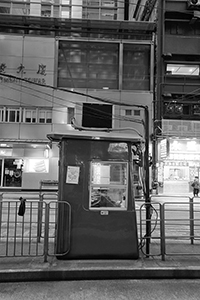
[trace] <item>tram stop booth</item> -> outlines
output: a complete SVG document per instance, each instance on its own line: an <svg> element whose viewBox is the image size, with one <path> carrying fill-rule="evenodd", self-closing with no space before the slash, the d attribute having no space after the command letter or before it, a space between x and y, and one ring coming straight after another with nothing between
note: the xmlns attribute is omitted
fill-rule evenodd
<svg viewBox="0 0 200 300"><path fill-rule="evenodd" d="M49 134L48 137L52 142L57 142L60 149L59 162L58 199L57 240L57 258L64 259L137 259L139 254L133 180L133 170L132 147L137 144L143 142L141 137L134 133L130 135L124 133L91 131L82 131L72 130L64 134Z"/></svg>

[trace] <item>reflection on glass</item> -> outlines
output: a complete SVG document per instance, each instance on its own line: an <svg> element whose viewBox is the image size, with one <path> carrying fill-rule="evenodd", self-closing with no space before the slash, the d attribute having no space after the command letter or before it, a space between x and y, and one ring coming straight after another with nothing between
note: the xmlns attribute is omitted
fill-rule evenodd
<svg viewBox="0 0 200 300"><path fill-rule="evenodd" d="M109 189L99 188L92 188L91 193L91 207L118 207L125 208L126 206L126 189L108 188Z"/></svg>
<svg viewBox="0 0 200 300"><path fill-rule="evenodd" d="M127 174L128 174L127 170L128 166L126 162L91 162L91 177L90 198L90 202L91 208L105 207L107 208L109 207L125 209L127 208Z"/></svg>
<svg viewBox="0 0 200 300"><path fill-rule="evenodd" d="M100 162L102 163L97 162L99 163L92 163L92 183L95 184L119 184L123 185L126 184L127 174L127 163L106 163Z"/></svg>

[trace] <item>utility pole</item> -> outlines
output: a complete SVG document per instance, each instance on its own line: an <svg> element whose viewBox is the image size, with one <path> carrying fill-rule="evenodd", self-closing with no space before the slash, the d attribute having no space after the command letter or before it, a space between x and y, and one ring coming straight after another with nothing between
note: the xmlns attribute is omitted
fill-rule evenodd
<svg viewBox="0 0 200 300"><path fill-rule="evenodd" d="M151 225L151 202L149 190L149 111L147 106L144 106L144 118L145 142L144 164L145 172L145 194L146 214L146 253L147 257L149 257L150 249L150 245Z"/></svg>

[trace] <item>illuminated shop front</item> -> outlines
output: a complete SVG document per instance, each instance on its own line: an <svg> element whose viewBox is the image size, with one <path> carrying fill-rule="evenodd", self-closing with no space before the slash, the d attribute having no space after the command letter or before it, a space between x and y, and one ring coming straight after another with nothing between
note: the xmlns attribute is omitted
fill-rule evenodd
<svg viewBox="0 0 200 300"><path fill-rule="evenodd" d="M56 149L52 149L47 143L41 144L38 143L22 144L0 143L0 188L19 188L38 189L40 185L40 180L57 180L57 162L58 158Z"/></svg>
<svg viewBox="0 0 200 300"><path fill-rule="evenodd" d="M200 177L200 140L196 139L191 139L187 138L183 139L173 138L163 139L159 144L159 152L158 175L158 179L160 188L160 192L162 192L165 194L182 194L191 192L191 183L196 175Z"/></svg>

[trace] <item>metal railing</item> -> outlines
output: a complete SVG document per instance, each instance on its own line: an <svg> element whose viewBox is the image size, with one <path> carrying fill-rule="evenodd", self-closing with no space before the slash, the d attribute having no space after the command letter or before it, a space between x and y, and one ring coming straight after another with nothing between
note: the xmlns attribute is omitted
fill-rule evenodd
<svg viewBox="0 0 200 300"><path fill-rule="evenodd" d="M45 262L49 256L57 256L64 255L69 251L70 247L71 208L69 203L55 200L58 194L44 193L40 198L26 201L26 210L24 216L19 216L18 212L20 201L0 201L0 257L19 257L24 256L28 257L37 256L43 256ZM139 246L142 253L147 257L152 256L162 257L160 259L165 260L166 256L182 255L199 256L200 254L199 248L200 242L200 201L189 197L188 201L180 202L167 202L163 203L157 202L153 202L146 204L142 199L136 203L136 208L139 237ZM63 205L67 206L68 216L68 229L69 227L67 248L65 253L58 253L57 248L57 218L59 205ZM150 241L150 253L145 254L145 245L148 238ZM148 221L146 218L146 211L147 205L150 205L151 217ZM150 222L151 226L151 231L148 237L146 233L146 222Z"/></svg>
<svg viewBox="0 0 200 300"><path fill-rule="evenodd" d="M140 232L140 240L141 250L145 256L149 256L145 252L145 243L147 239L151 239L151 251L150 256L161 256L161 260L165 260L166 256L199 256L200 254L199 248L200 242L200 201L196 198L189 198L187 202L169 202L163 203L155 202L151 202L151 204L141 204L139 211L139 220L138 225ZM151 219L147 220L144 212L146 208L146 205L150 205L152 210ZM148 237L145 230L147 221L151 221L151 232Z"/></svg>
<svg viewBox="0 0 200 300"><path fill-rule="evenodd" d="M70 204L64 201L51 201L47 202L43 201L26 201L26 208L23 216L18 216L19 205L20 205L19 201L0 201L0 214L1 218L0 227L0 257L28 257L43 256L46 263L48 256L55 256L64 255L65 253L60 254L56 252L57 246L56 247L57 227L57 219L59 207L63 210L63 206L67 206L69 211L68 220L69 224L71 224L71 209ZM70 241L70 231L68 238Z"/></svg>

